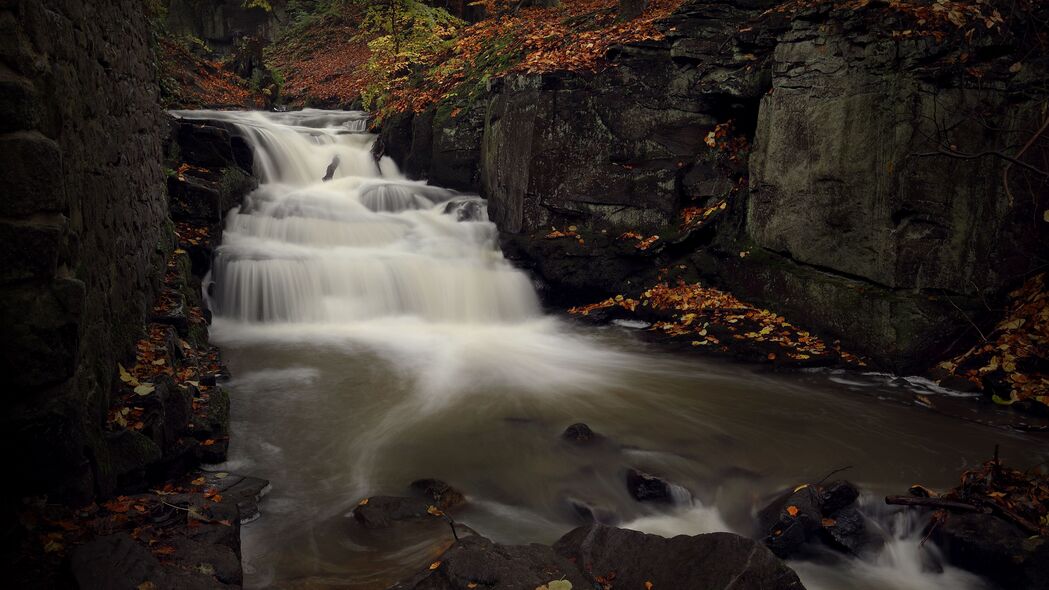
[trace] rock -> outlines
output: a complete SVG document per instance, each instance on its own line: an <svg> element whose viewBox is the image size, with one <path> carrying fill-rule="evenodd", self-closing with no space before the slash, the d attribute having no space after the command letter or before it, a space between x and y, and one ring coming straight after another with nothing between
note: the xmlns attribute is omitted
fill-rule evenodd
<svg viewBox="0 0 1049 590"><path fill-rule="evenodd" d="M597 523L610 526L617 525L620 519L615 511L604 507L596 506L589 502L584 500L572 497L567 497L564 501L575 518L585 524Z"/></svg>
<svg viewBox="0 0 1049 590"><path fill-rule="evenodd" d="M639 502L662 502L669 503L674 501L671 484L662 479L650 474L631 468L627 473L626 478L627 489L632 497Z"/></svg>
<svg viewBox="0 0 1049 590"><path fill-rule="evenodd" d="M556 553L576 564L588 578L589 584L580 588L599 587L597 578L614 574L615 588L646 588L647 581L655 588L731 588L735 590L791 590L804 588L797 575L770 551L759 543L731 533L715 533L692 536L681 535L670 539L635 531L596 525L577 528L563 536L554 546Z"/></svg>
<svg viewBox="0 0 1049 590"><path fill-rule="evenodd" d="M436 567L428 569L391 587L390 590L466 590L476 588L498 588L502 590L533 590L552 581L564 579L572 583L573 588L581 590L591 587L590 583L569 560L557 554L551 547L537 544L517 546L501 545L479 536L470 536L459 541L435 561Z"/></svg>
<svg viewBox="0 0 1049 590"><path fill-rule="evenodd" d="M855 486L845 480L838 480L822 486L810 484L793 491L786 491L758 513L758 535L775 554L783 558L804 554L814 549L810 544L819 541L836 550L855 554L880 543L881 539L868 530L865 517L854 505L859 493Z"/></svg>
<svg viewBox="0 0 1049 590"><path fill-rule="evenodd" d="M171 217L177 221L186 221L209 225L221 221L222 213L220 187L219 183L202 179L191 175L173 176L168 178L168 193L170 197Z"/></svg>
<svg viewBox="0 0 1049 590"><path fill-rule="evenodd" d="M842 480L837 480L821 486L820 497L820 506L821 512L828 515L846 507L850 506L859 498L859 492L857 488L849 482Z"/></svg>
<svg viewBox="0 0 1049 590"><path fill-rule="evenodd" d="M779 497L758 513L758 535L775 554L783 559L801 552L806 543L813 539L820 528L823 516L820 507L820 492L813 486L807 486L797 491L789 491Z"/></svg>
<svg viewBox="0 0 1049 590"><path fill-rule="evenodd" d="M236 505L238 518L243 523L252 520L260 514L258 504L261 500L270 490L270 482L264 479L233 474L226 474L221 478L218 473L205 473L208 486L213 487L222 495L222 503L231 503Z"/></svg>
<svg viewBox="0 0 1049 590"><path fill-rule="evenodd" d="M439 517L427 511L431 504L429 501L416 498L385 496L375 496L366 499L364 503L358 505L352 512L355 519L363 526L370 529L386 528L400 523L416 521L425 521Z"/></svg>
<svg viewBox="0 0 1049 590"><path fill-rule="evenodd" d="M848 507L831 513L823 522L819 532L824 543L838 550L855 555L875 544L879 545L869 532L864 515L857 509L853 507Z"/></svg>
<svg viewBox="0 0 1049 590"><path fill-rule="evenodd" d="M422 479L414 481L410 484L410 488L415 492L433 503L437 508L443 511L459 506L465 502L465 497L460 491L441 480L435 479Z"/></svg>
<svg viewBox="0 0 1049 590"><path fill-rule="evenodd" d="M250 144L242 137L234 135L230 139L232 153L234 162L242 171L248 175L254 175L254 151Z"/></svg>
<svg viewBox="0 0 1049 590"><path fill-rule="evenodd" d="M163 565L146 549L124 532L112 535L100 536L78 547L73 553L71 560L71 569L78 588L82 590L139 590L147 581L157 590L202 590L238 587L241 579L239 561L228 553L228 547L197 546L190 548L190 542L183 537L176 538L175 565ZM186 565L181 559L199 557L197 565L217 563L207 573L196 567Z"/></svg>
<svg viewBox="0 0 1049 590"><path fill-rule="evenodd" d="M987 577L1005 588L1021 588L1033 590L1043 590L1049 587L1049 540L1038 537L1030 538L1014 525L992 515L977 513L956 514L952 512L944 522L933 530L932 537L943 549L948 561L957 566Z"/></svg>
<svg viewBox="0 0 1049 590"><path fill-rule="evenodd" d="M179 153L183 162L199 167L221 169L237 163L232 147L230 134L225 128L197 122L179 121L176 132L176 138L179 148Z"/></svg>
<svg viewBox="0 0 1049 590"><path fill-rule="evenodd" d="M601 436L592 431L590 427L584 423L577 423L571 425L562 433L561 438L569 443L584 445L592 443L600 439Z"/></svg>

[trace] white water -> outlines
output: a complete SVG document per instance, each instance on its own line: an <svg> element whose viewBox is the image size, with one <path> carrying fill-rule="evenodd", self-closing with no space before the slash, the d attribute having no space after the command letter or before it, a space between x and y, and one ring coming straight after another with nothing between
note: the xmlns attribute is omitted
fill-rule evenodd
<svg viewBox="0 0 1049 590"><path fill-rule="evenodd" d="M639 419L654 412L663 392L653 392L648 402L635 400L639 384L659 378L698 383L694 368L623 351L542 315L531 280L504 260L496 245L496 228L487 220L481 199L403 179L392 161L374 162L363 114L308 110L298 113L179 112L179 116L224 121L253 145L261 185L229 219L212 275L213 339L231 351L244 350L247 357L281 359L281 367L258 361L235 380L233 389L257 394L293 421L298 414L314 416L299 436L316 441L294 459L285 458L293 443L249 425L234 444L252 445L254 452L228 467L249 469L258 464L325 474L306 481L273 481L275 492L263 509L271 514L244 530L250 585L282 584L281 575L269 561L313 558L331 544L349 544L339 534L321 533L326 519L339 519L359 497L384 491L399 493L397 464L439 452L412 446L413 441L463 439L511 411L540 407L569 415L594 415L600 410ZM890 539L883 550L862 559L845 559L835 565L792 563L811 590L847 588L939 590L982 587L979 579L949 567L938 573L919 547L920 523L872 510ZM481 494L471 497L470 526L501 541L550 540L570 528L547 507L545 495L526 506ZM676 506L668 512L627 505L635 516L621 526L666 535L732 530L715 501L707 506L679 487ZM559 467L511 447L474 449L461 473L495 470L497 463L537 469L519 479L525 488ZM335 386L353 416L309 411L322 401L301 394ZM620 481L598 477L582 483L596 498L624 496ZM751 420L784 421L783 417L759 418L727 412L725 422L699 415L712 432ZM291 549L281 535L305 518L314 519L307 527L309 542ZM408 542L397 551L364 560L378 571L415 550ZM383 373L383 388L361 392L356 378L374 371ZM632 459L671 465L682 457L637 450ZM328 587L332 571L311 565L317 587ZM320 181L335 156L340 162L331 182ZM736 378L704 375L703 387ZM268 527L269 534L252 537L252 527ZM329 449L331 456L315 456L318 449ZM283 515L295 525L275 524ZM340 364L344 373L331 382Z"/></svg>

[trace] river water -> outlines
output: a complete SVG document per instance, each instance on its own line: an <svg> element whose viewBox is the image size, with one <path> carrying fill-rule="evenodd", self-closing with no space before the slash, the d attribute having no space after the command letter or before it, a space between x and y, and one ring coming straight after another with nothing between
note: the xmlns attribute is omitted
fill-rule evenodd
<svg viewBox="0 0 1049 590"><path fill-rule="evenodd" d="M254 145L261 185L229 219L212 278L213 335L232 371L233 424L229 463L214 467L268 478L273 489L261 504L262 517L242 528L247 587L379 589L431 562L451 540L447 525L365 532L348 515L362 497L406 494L409 481L440 478L464 491L469 501L455 519L489 538L505 543L552 542L581 522L572 505L584 504L620 526L666 535L729 530L750 536L754 512L784 487L818 480L836 468L865 491L866 514L887 539L884 548L866 556L791 563L810 589L983 589L981 579L941 563L932 545L919 548L921 518L880 505L880 495L902 493L914 482L941 488L954 485L961 471L989 457L995 444L1017 466L1031 466L1049 458L1047 439L991 428L888 401L895 389L921 386L880 376L818 372L775 375L750 366L669 353L644 345L629 328L586 328L543 314L530 279L505 261L497 248L497 233L478 198L406 180L388 158L375 163L363 113L308 111L289 113L179 112L182 117L223 120ZM685 489L674 507L645 506L630 499L623 478L628 467L655 473ZM605 437L602 445L572 447L558 438L566 425L583 421ZM336 156L339 163L328 183L320 180ZM950 395L930 388L928 396Z"/></svg>

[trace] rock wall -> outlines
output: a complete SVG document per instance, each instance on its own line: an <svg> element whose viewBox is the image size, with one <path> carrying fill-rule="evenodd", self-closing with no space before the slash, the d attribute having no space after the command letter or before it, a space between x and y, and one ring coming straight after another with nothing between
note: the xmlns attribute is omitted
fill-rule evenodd
<svg viewBox="0 0 1049 590"><path fill-rule="evenodd" d="M118 361L126 360L161 279L167 254L172 248L161 162L161 122L150 41L151 26L139 0L10 0L0 4L0 165L4 169L0 214L0 316L0 387L6 394L3 455L13 463L13 483L4 487L9 500L31 493L82 501L116 484L106 476L109 450L101 430Z"/></svg>
<svg viewBox="0 0 1049 590"><path fill-rule="evenodd" d="M192 35L206 42L213 51L224 53L231 51L239 38L246 36L258 37L268 41L275 39L280 27L286 20L286 2L282 0L266 0L267 9L260 3L256 6L246 7L244 0L166 0L167 10L167 26L172 33L179 35Z"/></svg>
<svg viewBox="0 0 1049 590"><path fill-rule="evenodd" d="M485 111L478 164L481 189L511 257L537 272L559 304L584 302L637 288L670 264L786 315L890 369L913 372L978 336L976 328L994 317L1001 295L1046 261L1046 179L999 156L1014 154L1035 134L1045 117L1047 63L1023 46L1023 22L1004 23L976 35L947 23L939 35L911 30L907 15L879 2L857 11L824 3L787 15L774 0L690 0L665 22L663 40L614 49L608 56L611 67L595 74L512 75L491 85L487 98L471 108ZM388 154L409 156L408 173L438 181L431 171L434 137L474 137L476 127L455 120L429 121L416 117L411 132L384 138ZM683 232L681 213L685 207L708 207L724 199L728 206L701 232ZM664 238L650 253L627 252L610 238L628 230ZM581 243L552 244L542 238L550 226L600 232ZM1047 154L1039 143L1025 155L1037 162Z"/></svg>

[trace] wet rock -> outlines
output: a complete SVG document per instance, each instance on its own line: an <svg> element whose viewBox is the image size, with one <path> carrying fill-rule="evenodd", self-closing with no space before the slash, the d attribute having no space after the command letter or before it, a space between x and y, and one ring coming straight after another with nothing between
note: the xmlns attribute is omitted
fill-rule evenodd
<svg viewBox="0 0 1049 590"><path fill-rule="evenodd" d="M171 217L176 221L184 221L208 224L219 222L222 216L220 187L219 183L188 175L172 176L168 178L168 193L170 197L170 205Z"/></svg>
<svg viewBox="0 0 1049 590"><path fill-rule="evenodd" d="M241 522L248 522L260 514L258 504L270 489L270 482L266 479L221 473L206 473L207 485L214 488L222 495L222 503L231 503L236 506L238 517Z"/></svg>
<svg viewBox="0 0 1049 590"><path fill-rule="evenodd" d="M590 583L569 560L557 554L551 547L537 544L516 546L501 545L479 536L470 536L458 542L435 561L437 567L426 570L393 586L389 590L465 590L473 588L498 588L502 590L531 590L555 580L564 579L572 583L573 588L583 589L591 587Z"/></svg>
<svg viewBox="0 0 1049 590"><path fill-rule="evenodd" d="M814 538L821 525L820 496L819 491L813 486L807 486L799 490L785 493L771 503L758 514L759 535L770 549L779 557L785 558L799 553L807 542Z"/></svg>
<svg viewBox="0 0 1049 590"><path fill-rule="evenodd" d="M416 493L422 496L433 503L433 505L443 511L459 506L465 502L465 497L460 491L441 480L435 479L423 479L414 481L410 484L410 488Z"/></svg>
<svg viewBox="0 0 1049 590"><path fill-rule="evenodd" d="M231 148L234 161L239 168L249 175L254 174L254 150L244 138L237 136L231 136Z"/></svg>
<svg viewBox="0 0 1049 590"><path fill-rule="evenodd" d="M439 517L427 511L431 505L429 501L417 498L386 496L374 496L362 501L352 512L355 519L365 528L376 529L389 527L399 523L430 520Z"/></svg>
<svg viewBox="0 0 1049 590"><path fill-rule="evenodd" d="M812 543L821 542L836 550L855 554L878 543L882 540L867 529L865 517L854 505L859 493L856 487L847 481L838 480L824 486L808 485L783 493L758 513L758 535L775 554L783 558L807 553L815 549Z"/></svg>
<svg viewBox="0 0 1049 590"><path fill-rule="evenodd" d="M585 423L575 423L566 428L560 437L566 441L575 444L585 445L595 442L601 438L601 435L597 434Z"/></svg>
<svg viewBox="0 0 1049 590"><path fill-rule="evenodd" d="M146 548L140 545L125 533L96 537L74 551L71 560L71 569L78 588L85 590L136 590L149 581L156 590L200 590L231 587L213 575L221 571L221 575L238 587L240 582L239 561L235 565L228 559L215 559L215 556L229 548L198 547L195 552L186 556L198 555L202 557L201 564L215 562L219 563L218 567L202 569L169 567L161 564ZM214 553L207 555L210 548Z"/></svg>
<svg viewBox="0 0 1049 590"><path fill-rule="evenodd" d="M636 500L640 502L664 502L669 503L673 501L673 496L671 486L667 481L653 475L631 468L626 474L626 482L629 493Z"/></svg>
<svg viewBox="0 0 1049 590"><path fill-rule="evenodd" d="M176 138L179 148L179 153L182 161L192 165L207 168L222 168L236 163L229 132L222 127L190 122L180 122L177 127Z"/></svg>
<svg viewBox="0 0 1049 590"><path fill-rule="evenodd" d="M599 576L606 577L614 573L615 588L646 588L647 581L655 588L731 588L735 590L792 590L804 588L797 575L770 551L757 542L731 533L716 533L691 536L682 535L669 539L636 531L593 525L575 529L561 538L553 547L557 553L576 564L588 578L587 588L597 585Z"/></svg>
<svg viewBox="0 0 1049 590"><path fill-rule="evenodd" d="M856 501L859 496L859 490L852 484L843 480L837 480L823 486L820 493L820 505L821 511L825 514L829 514L851 505Z"/></svg>
<svg viewBox="0 0 1049 590"><path fill-rule="evenodd" d="M616 525L620 519L613 510L603 507L595 505L585 500L572 497L567 497L565 502L571 514L579 521L586 524L590 524L597 523L612 526Z"/></svg>
<svg viewBox="0 0 1049 590"><path fill-rule="evenodd" d="M872 541L866 525L866 519L860 511L853 507L847 507L835 512L829 517L822 521L822 525L819 531L822 541L829 546L847 553L856 554L871 545Z"/></svg>
<svg viewBox="0 0 1049 590"><path fill-rule="evenodd" d="M1049 588L1049 540L1039 537L1030 537L1014 525L992 515L977 513L959 514L951 513L944 522L933 531L932 537L943 549L948 561L957 566L987 577L1006 588L1021 588L1033 590L1043 590Z"/></svg>

